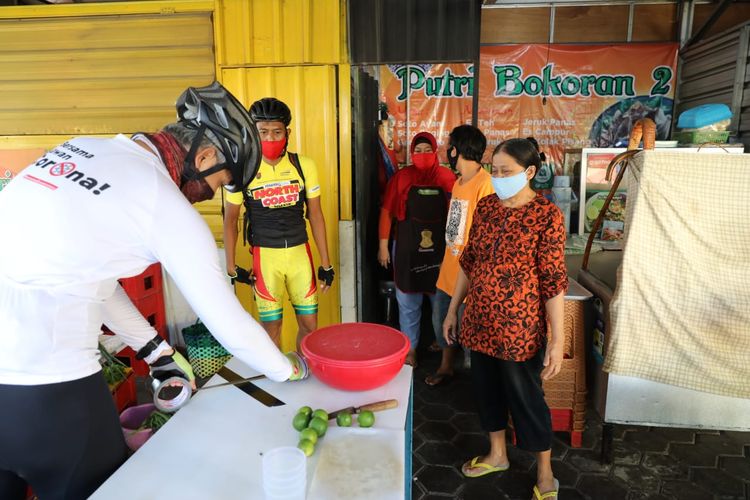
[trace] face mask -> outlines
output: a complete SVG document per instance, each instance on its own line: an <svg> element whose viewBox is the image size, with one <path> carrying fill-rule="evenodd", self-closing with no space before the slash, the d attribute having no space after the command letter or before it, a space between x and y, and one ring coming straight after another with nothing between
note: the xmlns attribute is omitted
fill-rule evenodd
<svg viewBox="0 0 750 500"><path fill-rule="evenodd" d="M262 155L267 159L271 160L275 160L279 158L284 150L285 149L287 141L285 137L284 139L276 141L261 141Z"/></svg>
<svg viewBox="0 0 750 500"><path fill-rule="evenodd" d="M437 155L433 151L428 153L414 153L412 156L412 160L415 167L422 170L427 169L435 165L437 159Z"/></svg>
<svg viewBox="0 0 750 500"><path fill-rule="evenodd" d="M457 149L453 146L451 146L447 151L447 156L451 169L456 170L457 170L458 154Z"/></svg>
<svg viewBox="0 0 750 500"><path fill-rule="evenodd" d="M214 195L214 190L203 177L199 179L192 179L184 182L180 189L183 194L188 200L192 204L212 199Z"/></svg>
<svg viewBox="0 0 750 500"><path fill-rule="evenodd" d="M498 197L502 200L508 199L519 193L526 185L528 181L526 177L526 170L510 177L491 177L491 183Z"/></svg>

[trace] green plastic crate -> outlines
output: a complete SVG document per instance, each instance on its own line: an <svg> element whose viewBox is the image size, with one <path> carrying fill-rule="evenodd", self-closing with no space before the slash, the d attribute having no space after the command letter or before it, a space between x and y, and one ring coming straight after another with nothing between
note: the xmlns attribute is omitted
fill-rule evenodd
<svg viewBox="0 0 750 500"><path fill-rule="evenodd" d="M673 139L677 140L679 144L695 144L714 143L723 144L727 142L730 132L728 131L681 131L674 134Z"/></svg>

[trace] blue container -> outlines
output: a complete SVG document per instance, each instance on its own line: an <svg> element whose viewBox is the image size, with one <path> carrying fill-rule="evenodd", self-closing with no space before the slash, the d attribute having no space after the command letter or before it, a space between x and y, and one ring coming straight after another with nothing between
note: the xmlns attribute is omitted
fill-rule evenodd
<svg viewBox="0 0 750 500"><path fill-rule="evenodd" d="M687 128L691 129L704 127L723 120L731 119L732 113L729 107L724 104L706 104L692 108L681 113L678 119L677 127L682 129Z"/></svg>

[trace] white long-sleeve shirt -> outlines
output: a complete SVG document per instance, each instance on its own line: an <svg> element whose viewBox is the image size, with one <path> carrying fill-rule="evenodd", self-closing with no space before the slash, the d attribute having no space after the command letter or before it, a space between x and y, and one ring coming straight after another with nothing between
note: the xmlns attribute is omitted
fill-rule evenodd
<svg viewBox="0 0 750 500"><path fill-rule="evenodd" d="M286 380L293 369L262 328L239 304L219 265L215 243L207 225L170 178L159 158L123 135L111 139L77 138L57 147L23 170L0 193L0 384L33 385L70 381L88 376L99 370L97 338L103 322L122 335L124 341L136 351L157 334L145 322L118 284L116 279L137 275L153 262L161 262L199 317L222 345L241 360L276 381Z"/></svg>

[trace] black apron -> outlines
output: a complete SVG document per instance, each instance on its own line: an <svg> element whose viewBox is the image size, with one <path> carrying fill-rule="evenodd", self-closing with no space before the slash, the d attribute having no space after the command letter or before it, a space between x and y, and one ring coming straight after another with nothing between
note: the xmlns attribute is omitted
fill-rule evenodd
<svg viewBox="0 0 750 500"><path fill-rule="evenodd" d="M401 291L409 293L435 293L437 280L445 248L445 229L448 207L446 195L442 188L431 186L413 186L408 193L405 220L398 222L395 249L394 267L396 284Z"/></svg>

